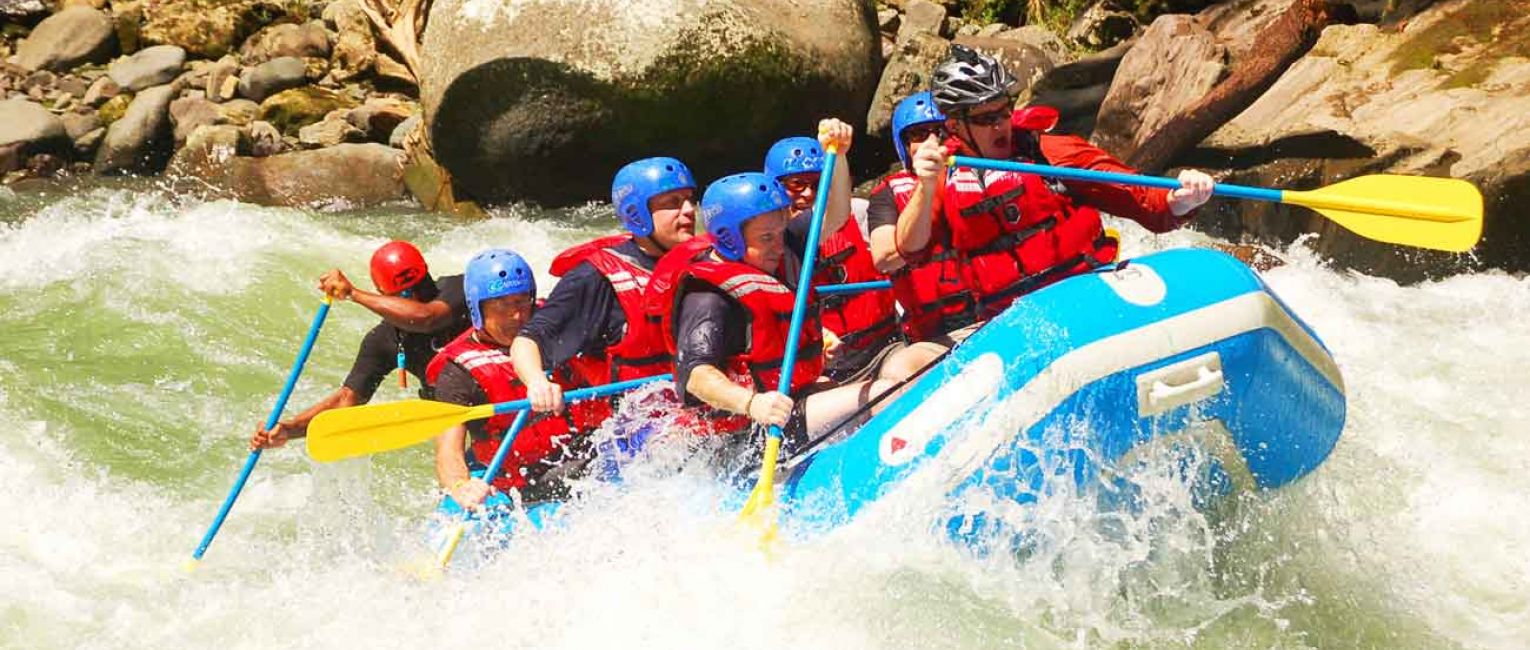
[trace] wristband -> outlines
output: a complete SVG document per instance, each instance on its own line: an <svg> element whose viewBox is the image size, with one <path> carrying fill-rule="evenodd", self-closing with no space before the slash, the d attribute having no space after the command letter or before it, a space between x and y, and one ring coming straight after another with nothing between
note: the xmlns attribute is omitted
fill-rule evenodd
<svg viewBox="0 0 1530 650"><path fill-rule="evenodd" d="M752 408L752 403L755 398L759 393L757 392L752 392L748 399L744 408L743 413L746 417L750 416L751 406Z"/></svg>
<svg viewBox="0 0 1530 650"><path fill-rule="evenodd" d="M453 493L459 488L472 480L471 476L469 477L459 479L451 484L451 485L447 490L448 495L449 494Z"/></svg>

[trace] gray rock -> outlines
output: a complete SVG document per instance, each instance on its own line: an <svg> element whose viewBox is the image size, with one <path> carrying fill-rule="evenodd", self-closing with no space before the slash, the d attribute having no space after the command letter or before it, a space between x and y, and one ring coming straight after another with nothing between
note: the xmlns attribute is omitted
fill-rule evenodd
<svg viewBox="0 0 1530 650"><path fill-rule="evenodd" d="M368 139L378 142L387 142L394 130L403 122L417 113L417 107L408 102L385 98L374 98L366 101L363 105L348 112L346 118L350 124L365 133Z"/></svg>
<svg viewBox="0 0 1530 650"><path fill-rule="evenodd" d="M120 86L108 76L103 76L96 79L87 90L82 99L82 103L97 108L122 92Z"/></svg>
<svg viewBox="0 0 1530 650"><path fill-rule="evenodd" d="M281 57L244 70L239 79L238 88L240 96L259 102L276 93L303 85L307 79L307 69L303 60L295 57Z"/></svg>
<svg viewBox="0 0 1530 650"><path fill-rule="evenodd" d="M308 57L329 59L331 47L328 32L321 21L311 21L300 25L288 23L273 25L264 29L246 41L240 52L240 59L246 65L256 65L281 57Z"/></svg>
<svg viewBox="0 0 1530 650"><path fill-rule="evenodd" d="M74 141L74 150L77 155L83 158L88 158L94 155L100 143L104 139L107 129L99 127L91 131L82 135Z"/></svg>
<svg viewBox="0 0 1530 650"><path fill-rule="evenodd" d="M1060 52L1035 46L1024 40L977 36L959 36L952 42L967 46L994 57L1019 81L1018 91L1025 93L1040 77L1067 61Z"/></svg>
<svg viewBox="0 0 1530 650"><path fill-rule="evenodd" d="M172 45L160 45L143 49L130 56L119 58L108 67L108 76L122 88L135 92L153 86L162 85L174 80L179 76L186 60L186 52L183 48Z"/></svg>
<svg viewBox="0 0 1530 650"><path fill-rule="evenodd" d="M105 13L84 6L73 6L65 9L43 20L21 43L17 50L16 63L26 69L66 70L83 63L97 63L106 61L115 50L116 41L113 23Z"/></svg>
<svg viewBox="0 0 1530 650"><path fill-rule="evenodd" d="M21 22L28 22L32 19L47 15L50 10L49 5L41 0L0 0L0 15L9 20Z"/></svg>
<svg viewBox="0 0 1530 650"><path fill-rule="evenodd" d="M0 102L0 146L16 144L21 144L21 153L29 155L35 152L55 147L61 143L67 144L70 140L65 125L60 119L43 107L26 99L15 98Z"/></svg>
<svg viewBox="0 0 1530 650"><path fill-rule="evenodd" d="M145 89L135 96L122 117L111 124L97 153L94 168L100 174L126 173L155 173L163 169L171 151L172 128L167 109L178 91L172 84Z"/></svg>
<svg viewBox="0 0 1530 650"><path fill-rule="evenodd" d="M336 145L346 142L360 142L366 140L366 133L352 125L346 118L346 112L342 110L337 110L326 116L323 120L300 128L298 134L299 143L308 147L327 147Z"/></svg>
<svg viewBox="0 0 1530 650"><path fill-rule="evenodd" d="M171 176L187 176L196 178L217 177L219 168L226 166L230 160L239 155L249 153L249 136L239 127L228 125L203 125L188 134L185 145L176 151L167 169L167 174Z"/></svg>
<svg viewBox="0 0 1530 650"><path fill-rule="evenodd" d="M213 63L208 67L207 76L203 87L206 97L216 102L226 101L235 97L240 70L237 60L230 56Z"/></svg>
<svg viewBox="0 0 1530 650"><path fill-rule="evenodd" d="M331 71L335 80L342 82L367 74L373 69L377 55L376 45L371 23L361 9L357 0L339 0L329 4L324 11L325 19L333 24L338 33L331 57Z"/></svg>
<svg viewBox="0 0 1530 650"><path fill-rule="evenodd" d="M102 128L100 119L94 112L84 113L69 112L62 115L60 119L69 138L73 141L77 141L87 133Z"/></svg>
<svg viewBox="0 0 1530 650"><path fill-rule="evenodd" d="M59 91L72 95L73 97L80 98L84 97L88 91L90 86L86 80L74 75L66 75L57 82L56 86Z"/></svg>
<svg viewBox="0 0 1530 650"><path fill-rule="evenodd" d="M1185 15L1164 15L1155 20L1122 60L1098 115L1093 142L1121 159L1128 159L1147 138L1179 111L1202 98L1222 77L1226 69L1226 52L1211 33L1192 17Z"/></svg>
<svg viewBox="0 0 1530 650"><path fill-rule="evenodd" d="M883 72L866 117L867 133L886 136L890 125L891 114L897 103L905 97L928 87L930 73L939 62L945 59L949 52L949 43L938 35L917 32L906 39L901 37Z"/></svg>
<svg viewBox="0 0 1530 650"><path fill-rule="evenodd" d="M262 121L254 121L247 127L250 143L250 152L252 156L266 156L278 154L284 149L282 133L272 124Z"/></svg>
<svg viewBox="0 0 1530 650"><path fill-rule="evenodd" d="M419 113L411 116L403 122L398 125L392 132L389 137L388 143L391 147L403 149L410 133L417 128L422 119Z"/></svg>
<svg viewBox="0 0 1530 650"><path fill-rule="evenodd" d="M1077 16L1066 33L1066 39L1090 48L1106 48L1128 39L1137 31L1138 24L1131 14L1117 9L1111 0L1097 0L1094 4Z"/></svg>
<svg viewBox="0 0 1530 650"><path fill-rule="evenodd" d="M174 128L173 135L176 146L180 147L192 132L201 127L220 124L222 116L218 105L204 98L184 97L171 102L168 110Z"/></svg>
<svg viewBox="0 0 1530 650"><path fill-rule="evenodd" d="M945 28L946 18L946 11L943 6L926 0L910 0L905 6L906 11L898 32L898 38L900 42L907 40L916 34L922 34L934 36L940 36Z"/></svg>
<svg viewBox="0 0 1530 650"><path fill-rule="evenodd" d="M534 199L550 205L578 202L609 194L609 176L623 162L652 154L659 142L704 178L758 167L762 144L786 134L810 131L816 120L830 115L851 118L868 103L880 70L873 3L857 0L691 0L681 12L671 0L634 0L627 2L539 2L532 10L468 11L479 0L438 0L432 5L421 55L420 97L438 159L465 193L487 201ZM707 124L730 125L725 129L702 128Z"/></svg>

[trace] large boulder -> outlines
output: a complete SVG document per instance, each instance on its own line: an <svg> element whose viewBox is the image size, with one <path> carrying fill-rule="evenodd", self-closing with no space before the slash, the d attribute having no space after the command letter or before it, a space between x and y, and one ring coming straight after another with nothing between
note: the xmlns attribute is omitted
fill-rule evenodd
<svg viewBox="0 0 1530 650"><path fill-rule="evenodd" d="M169 105L179 91L175 83L147 88L134 96L123 115L110 124L96 154L94 169L99 174L127 173L156 173L162 170L171 153L173 140L172 126L168 113Z"/></svg>
<svg viewBox="0 0 1530 650"><path fill-rule="evenodd" d="M1343 264L1406 281L1483 266L1530 270L1530 230L1523 206L1530 203L1530 61L1524 58L1522 34L1530 32L1530 1L1466 0L1440 4L1414 17L1403 31L1383 31L1372 25L1330 26L1315 46L1252 105L1206 140L1196 162L1227 168L1232 182L1303 190L1367 173L1419 174L1470 179L1484 191L1487 207L1483 242L1469 255L1438 254L1373 242L1353 234L1305 209L1253 203L1202 218L1206 228L1230 236L1252 235L1287 241L1307 232L1321 233L1312 246Z"/></svg>
<svg viewBox="0 0 1530 650"><path fill-rule="evenodd" d="M612 173L631 159L660 154L680 156L702 179L758 167L764 151L774 139L793 134L812 134L818 118L833 116L860 123L880 66L872 3L856 0L639 0L617 3L595 3L578 0L439 0L432 5L422 51L421 96L436 156L472 197L496 202L523 198L563 205L606 195Z"/></svg>
<svg viewBox="0 0 1530 650"><path fill-rule="evenodd" d="M1121 61L1109 90L1100 108L1093 136L1094 143L1121 159L1127 159L1155 130L1186 107L1200 100L1226 73L1226 53L1213 34L1190 15L1163 15L1154 21Z"/></svg>
<svg viewBox="0 0 1530 650"><path fill-rule="evenodd" d="M120 88L135 92L151 86L162 85L174 80L180 74L186 59L186 51L178 46L168 45L161 45L147 48L113 62L108 69L109 76Z"/></svg>
<svg viewBox="0 0 1530 650"><path fill-rule="evenodd" d="M296 8L297 4L285 3L274 0L164 0L144 5L144 22L140 36L144 43L178 45L197 58L216 59L231 52L247 37L262 27L286 16L289 6Z"/></svg>
<svg viewBox="0 0 1530 650"><path fill-rule="evenodd" d="M31 70L66 70L83 63L99 63L109 59L116 46L114 25L107 14L88 7L74 6L65 9L43 20L19 45L16 57L17 64Z"/></svg>
<svg viewBox="0 0 1530 650"><path fill-rule="evenodd" d="M225 126L204 126L192 134L185 149L177 153L173 171L199 178L197 187L211 195L271 206L356 208L401 201L407 197L403 179L403 152L380 144L342 144L328 148L257 157L235 155L246 145L236 128Z"/></svg>

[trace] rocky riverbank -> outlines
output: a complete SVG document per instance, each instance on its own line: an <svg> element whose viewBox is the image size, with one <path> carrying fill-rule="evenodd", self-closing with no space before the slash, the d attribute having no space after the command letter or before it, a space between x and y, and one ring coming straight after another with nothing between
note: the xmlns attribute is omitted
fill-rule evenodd
<svg viewBox="0 0 1530 650"><path fill-rule="evenodd" d="M1150 172L1197 165L1235 183L1307 189L1366 173L1449 175L1477 182L1489 200L1484 242L1469 256L1424 254L1363 240L1308 212L1276 206L1223 205L1200 218L1200 227L1223 236L1277 244L1317 232L1313 246L1342 264L1406 280L1471 268L1530 269L1530 232L1523 209L1530 180L1530 0L881 0L635 0L623 3L558 0L0 0L0 169L7 181L64 174L159 174L189 180L187 191L273 205L368 205L413 197L433 209L454 209L458 198L564 204L601 198L612 170L629 159L663 152L691 161L705 179L754 165L772 139L810 130L817 117L838 114L869 132L852 157L859 177L872 179L894 162L885 135L892 104L926 84L928 72L954 41L996 54L1026 83L1022 101L1059 107L1064 131L1083 135Z"/></svg>

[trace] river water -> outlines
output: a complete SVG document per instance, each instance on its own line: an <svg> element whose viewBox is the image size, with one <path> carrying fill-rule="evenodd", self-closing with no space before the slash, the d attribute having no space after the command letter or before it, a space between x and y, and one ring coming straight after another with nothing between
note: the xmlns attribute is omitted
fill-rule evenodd
<svg viewBox="0 0 1530 650"><path fill-rule="evenodd" d="M1289 489L1227 501L1205 515L1189 508L1185 487L1146 477L1152 497L1143 512L1106 527L1086 497L1047 505L1044 521L1053 545L1027 558L969 556L929 529L929 513L915 511L855 524L827 536L782 544L768 557L730 531L720 489L698 474L654 475L619 491L597 487L559 529L530 537L477 569L423 582L399 568L420 553L422 523L435 498L428 448L321 467L295 445L267 453L198 571L181 571L246 457L244 440L267 413L318 302L314 279L336 265L362 283L370 250L394 236L417 241L438 274L453 273L480 247L512 246L542 270L561 248L615 228L602 205L552 213L510 208L472 224L400 209L326 212L181 201L145 181L0 193L0 572L0 648L394 648L431 647L1028 648L1523 648L1530 637L1530 305L1530 280L1490 272L1412 286L1329 268L1299 244L1284 252L1292 263L1266 273L1267 281L1322 335L1344 372L1349 399L1348 427L1328 463ZM337 304L291 402L298 409L339 384L373 316L352 304ZM1127 255L1207 241L1194 231L1155 237L1126 224ZM390 378L376 399L409 398Z"/></svg>

